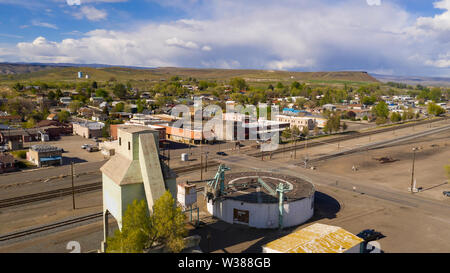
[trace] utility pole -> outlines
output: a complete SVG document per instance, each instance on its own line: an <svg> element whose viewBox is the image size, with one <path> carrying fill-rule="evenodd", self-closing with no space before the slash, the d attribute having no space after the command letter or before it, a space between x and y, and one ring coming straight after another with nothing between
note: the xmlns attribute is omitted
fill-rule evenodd
<svg viewBox="0 0 450 273"><path fill-rule="evenodd" d="M168 168L170 168L170 143L168 143L167 147L168 145Z"/></svg>
<svg viewBox="0 0 450 273"><path fill-rule="evenodd" d="M75 210L75 198L74 181L74 164L72 160L71 165L71 176L72 188L73 210Z"/></svg>
<svg viewBox="0 0 450 273"><path fill-rule="evenodd" d="M413 158L412 167L411 182L411 193L414 193L414 174L415 158L415 153L417 149L415 146L412 150L413 150Z"/></svg>
<svg viewBox="0 0 450 273"><path fill-rule="evenodd" d="M202 149L202 145L200 142L200 151L201 149L200 154L201 165L200 163L201 169L200 167L201 173L200 173L201 175L201 179L199 180L203 180L203 154Z"/></svg>
<svg viewBox="0 0 450 273"><path fill-rule="evenodd" d="M295 136L294 141L294 159L296 159L296 142L297 138Z"/></svg>
<svg viewBox="0 0 450 273"><path fill-rule="evenodd" d="M200 154L201 160L201 169L200 167L201 173L200 171L201 177L200 176L201 179L199 180L203 180L203 156L204 155Z"/></svg>

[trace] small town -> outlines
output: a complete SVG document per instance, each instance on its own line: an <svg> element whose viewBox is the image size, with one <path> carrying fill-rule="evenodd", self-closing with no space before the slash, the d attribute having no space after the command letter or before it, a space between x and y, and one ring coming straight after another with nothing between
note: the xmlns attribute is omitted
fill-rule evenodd
<svg viewBox="0 0 450 273"><path fill-rule="evenodd" d="M423 44L397 48L397 41L384 45L384 34L401 39L408 35L416 39L441 14L448 17L449 1L443 0L419 7L403 1L342 1L341 6L323 8L338 18L342 11L355 23L316 20L318 31L345 31L345 38L330 37L332 44L299 27L306 43L296 45L295 32L277 33L277 23L295 27L298 20L282 3L267 3L274 11L282 9L287 18L275 19L257 6L230 1L227 5L247 10L255 21L246 37L257 44L264 35L259 29L262 25L274 32L275 38L293 42L290 61L276 49L233 40L228 36L241 32L229 30L221 15L211 14L210 24L218 24L219 36L209 31L210 39L199 38L210 27L193 9L231 8L214 3L179 4L183 9L154 1L59 1L58 7L52 7L46 0L39 4L47 9L40 19L16 28L37 33L37 38L24 32L6 33L0 21L0 223L0 253L87 253L107 256L111 253L144 253L150 257L158 253L171 253L170 267L186 270L213 271L221 268L274 270L281 262L269 253L330 253L450 253L450 73L447 53ZM388 20L387 14L414 13L421 14L414 26L399 22L371 33L375 38L363 46L342 40L360 37L359 30L370 31L361 25L360 13L368 17L367 28L381 20L374 13ZM104 30L118 24L111 12L118 11L137 27L122 26L130 32L122 38L123 30ZM83 34L62 23L56 10L66 14L69 22L84 19L89 25L82 24ZM170 23L153 18L147 26L139 10L165 13ZM306 15L302 4L286 2L287 7ZM18 3L0 3L0 7L11 10L22 9ZM213 256L190 256L189 254L227 253L220 261ZM319 2L305 5L315 14ZM385 61L383 53L396 59L397 63ZM142 17L142 22L130 20L130 14ZM348 11L353 2L361 13ZM307 43L311 52L299 51ZM155 42L140 37L154 35ZM263 11L269 23L258 17ZM220 53L234 59L220 59ZM268 41L276 47L281 41ZM222 45L212 40L222 38ZM293 256L286 255L288 264Z"/></svg>

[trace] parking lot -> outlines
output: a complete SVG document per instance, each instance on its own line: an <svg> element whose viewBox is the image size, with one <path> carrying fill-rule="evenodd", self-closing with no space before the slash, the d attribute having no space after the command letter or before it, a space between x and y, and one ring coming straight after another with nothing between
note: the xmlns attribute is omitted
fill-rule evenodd
<svg viewBox="0 0 450 273"><path fill-rule="evenodd" d="M102 153L98 151L96 152L89 152L85 149L80 148L82 145L87 144L94 146L97 146L97 143L92 139L87 139L80 136L62 136L60 140L56 141L51 141L44 143L46 144L56 146L64 149L63 158L63 164L69 164L73 161L74 163L91 162L96 162L104 160L104 157Z"/></svg>

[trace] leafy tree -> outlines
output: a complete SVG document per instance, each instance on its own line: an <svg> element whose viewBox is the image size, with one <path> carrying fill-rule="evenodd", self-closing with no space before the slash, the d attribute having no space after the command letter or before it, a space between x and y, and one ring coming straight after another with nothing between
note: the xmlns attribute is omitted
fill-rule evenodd
<svg viewBox="0 0 450 273"><path fill-rule="evenodd" d="M155 203L153 207L152 224L154 231L153 237L151 243L154 241L165 244L173 252L180 252L185 246L183 238L187 235L187 231L185 227L185 216L179 207L176 207L176 203L169 191L166 191Z"/></svg>
<svg viewBox="0 0 450 273"><path fill-rule="evenodd" d="M124 106L126 105L122 102L118 103L117 103L114 108L114 112L123 112L124 110Z"/></svg>
<svg viewBox="0 0 450 273"><path fill-rule="evenodd" d="M308 126L304 126L302 130L302 135L304 136L308 136L309 134L309 130Z"/></svg>
<svg viewBox="0 0 450 273"><path fill-rule="evenodd" d="M134 199L133 203L128 206L124 214L122 221L122 230L116 230L114 236L107 238L107 252L132 253L142 253L145 248L149 247L149 238L154 232L152 229L151 219L148 212L147 204L145 200L138 201Z"/></svg>
<svg viewBox="0 0 450 273"><path fill-rule="evenodd" d="M384 101L380 101L374 108L373 106L373 112L376 117L381 117L385 119L389 116L389 110L388 106Z"/></svg>
<svg viewBox="0 0 450 273"><path fill-rule="evenodd" d="M434 100L432 101L437 102L441 101L442 93L441 89L437 87L436 87L432 89L431 89L429 93L429 99Z"/></svg>
<svg viewBox="0 0 450 273"><path fill-rule="evenodd" d="M390 117L390 120L393 122L397 122L401 121L401 115L397 112L393 112Z"/></svg>
<svg viewBox="0 0 450 273"><path fill-rule="evenodd" d="M113 90L113 94L118 97L121 98L126 98L127 92L127 88L122 83L118 83L114 85Z"/></svg>
<svg viewBox="0 0 450 273"><path fill-rule="evenodd" d="M50 100L54 100L56 97L56 95L54 91L49 91L48 95L47 93L47 98Z"/></svg>
<svg viewBox="0 0 450 273"><path fill-rule="evenodd" d="M374 96L364 96L362 99L362 103L365 105L371 105L375 104L376 100L376 97Z"/></svg>
<svg viewBox="0 0 450 273"><path fill-rule="evenodd" d="M81 101L75 100L71 102L68 107L69 107L70 112L73 113L79 112L77 111L82 107L83 103Z"/></svg>
<svg viewBox="0 0 450 273"><path fill-rule="evenodd" d="M92 84L92 88L95 89L99 88L98 87L98 85L96 81L95 80Z"/></svg>
<svg viewBox="0 0 450 273"><path fill-rule="evenodd" d="M97 89L95 92L95 96L98 97L102 97L106 99L109 95L109 93L104 89Z"/></svg>
<svg viewBox="0 0 450 273"><path fill-rule="evenodd" d="M434 103L429 103L427 109L429 114L436 116L437 116L441 115L445 113L445 109L444 109L438 105Z"/></svg>
<svg viewBox="0 0 450 273"><path fill-rule="evenodd" d="M237 91L246 90L248 89L248 85L244 79L240 78L234 78L230 80L230 85Z"/></svg>
<svg viewBox="0 0 450 273"><path fill-rule="evenodd" d="M294 125L292 128L292 133L293 137L297 138L300 134L301 132L299 128L297 128L299 127Z"/></svg>
<svg viewBox="0 0 450 273"><path fill-rule="evenodd" d="M146 248L152 247L156 244L164 244L173 252L179 252L186 246L183 239L187 232L185 225L185 217L180 208L175 206L175 201L168 190L155 202L153 209L153 213L149 216L147 205L145 200L138 201L134 200L132 204L128 206L123 217L123 223L122 230L117 230L113 237L107 238L107 252L133 253L141 253Z"/></svg>
<svg viewBox="0 0 450 273"><path fill-rule="evenodd" d="M20 91L24 89L24 87L21 83L17 82L11 87L16 91Z"/></svg>
<svg viewBox="0 0 450 273"><path fill-rule="evenodd" d="M289 127L287 128L284 130L283 129L282 136L283 138L287 139L291 138L292 134L292 132L290 128Z"/></svg>
<svg viewBox="0 0 450 273"><path fill-rule="evenodd" d="M59 98L63 97L63 93L62 93L61 89L58 88L56 91L56 99L61 99Z"/></svg>
<svg viewBox="0 0 450 273"><path fill-rule="evenodd" d="M62 122L66 122L68 121L70 117L70 113L67 111L62 111L57 114L58 118L59 121Z"/></svg>

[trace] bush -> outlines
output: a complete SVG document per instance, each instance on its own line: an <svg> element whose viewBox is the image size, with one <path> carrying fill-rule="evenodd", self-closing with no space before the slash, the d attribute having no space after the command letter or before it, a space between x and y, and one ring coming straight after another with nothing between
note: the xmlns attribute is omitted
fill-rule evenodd
<svg viewBox="0 0 450 273"><path fill-rule="evenodd" d="M12 152L13 156L17 157L15 158L26 159L26 152L28 151L24 150L20 150L18 151L14 151Z"/></svg>

